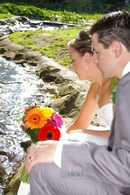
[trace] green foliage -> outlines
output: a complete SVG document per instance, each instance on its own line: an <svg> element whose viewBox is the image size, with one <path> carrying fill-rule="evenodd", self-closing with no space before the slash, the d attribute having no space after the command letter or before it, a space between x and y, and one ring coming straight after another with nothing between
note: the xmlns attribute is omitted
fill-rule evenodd
<svg viewBox="0 0 130 195"><path fill-rule="evenodd" d="M130 12L130 4L124 9Z"/></svg>
<svg viewBox="0 0 130 195"><path fill-rule="evenodd" d="M111 99L114 104L116 103L116 87L118 83L116 78L114 77L112 78L111 79L110 87L111 89Z"/></svg>
<svg viewBox="0 0 130 195"><path fill-rule="evenodd" d="M103 13L108 13L108 11L113 11L119 9L124 9L125 1L126 0L71 0L67 1L70 3L66 4L63 4L64 0L57 0L58 3L53 4L48 2L50 2L49 0L45 1L47 0L18 0L1 0L0 3L9 3L14 4L17 6L21 5L26 6L33 6L42 9L57 11L62 11L67 10L65 11L75 12L80 14L82 13L86 14L99 13L105 14ZM111 4L110 9L107 8L107 4Z"/></svg>
<svg viewBox="0 0 130 195"><path fill-rule="evenodd" d="M32 143L36 143L38 140L37 136L39 131L39 129L33 129L33 130L29 128L27 130L26 128L26 133L29 135L32 142ZM32 134L32 132L33 132L33 133Z"/></svg>
<svg viewBox="0 0 130 195"><path fill-rule="evenodd" d="M84 2L86 2L84 6L83 7L83 11L87 13L92 13L90 14L95 13L100 13L104 14L108 12L107 11L105 8L105 0L87 0Z"/></svg>
<svg viewBox="0 0 130 195"><path fill-rule="evenodd" d="M0 10L0 19L2 19L9 18L13 16L11 13L2 13L2 15Z"/></svg>
<svg viewBox="0 0 130 195"><path fill-rule="evenodd" d="M69 2L67 6L68 10L72 12L81 13L83 12L83 7L85 6L86 2L86 0L79 0L81 1L77 0L69 0Z"/></svg>
<svg viewBox="0 0 130 195"><path fill-rule="evenodd" d="M112 91L111 98L113 104L116 104L116 86L115 89Z"/></svg>
<svg viewBox="0 0 130 195"><path fill-rule="evenodd" d="M37 19L53 21L59 22L66 23L74 24L83 25L94 20L99 18L101 15L96 14L96 16L94 15L82 14L78 14L71 12L65 11L67 10L61 11L54 11L41 8L35 6L27 5L7 3L2 3L4 4L0 4L0 14L8 14L12 15L27 16L28 18Z"/></svg>

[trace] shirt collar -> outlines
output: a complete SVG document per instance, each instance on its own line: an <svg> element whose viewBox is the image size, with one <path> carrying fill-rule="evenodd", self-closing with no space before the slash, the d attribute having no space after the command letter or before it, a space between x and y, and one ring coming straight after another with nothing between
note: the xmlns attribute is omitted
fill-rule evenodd
<svg viewBox="0 0 130 195"><path fill-rule="evenodd" d="M130 72L130 61L129 61L124 68L121 75L121 78L129 72Z"/></svg>

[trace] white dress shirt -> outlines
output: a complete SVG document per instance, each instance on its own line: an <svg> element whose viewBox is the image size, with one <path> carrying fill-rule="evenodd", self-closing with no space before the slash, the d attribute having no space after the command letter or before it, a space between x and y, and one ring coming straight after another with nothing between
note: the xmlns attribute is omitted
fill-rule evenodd
<svg viewBox="0 0 130 195"><path fill-rule="evenodd" d="M121 78L129 72L130 72L130 61L129 61L123 70L121 76Z"/></svg>

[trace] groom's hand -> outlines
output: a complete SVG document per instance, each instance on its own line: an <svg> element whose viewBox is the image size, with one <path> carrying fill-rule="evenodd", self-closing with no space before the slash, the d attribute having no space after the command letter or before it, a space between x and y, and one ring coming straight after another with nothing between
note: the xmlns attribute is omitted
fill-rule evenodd
<svg viewBox="0 0 130 195"><path fill-rule="evenodd" d="M41 141L36 144L37 145L31 146L27 149L25 160L26 172L29 173L30 173L30 172L35 165L41 163L53 163L54 161L54 157L56 148L58 144L58 141L46 140L48 141Z"/></svg>

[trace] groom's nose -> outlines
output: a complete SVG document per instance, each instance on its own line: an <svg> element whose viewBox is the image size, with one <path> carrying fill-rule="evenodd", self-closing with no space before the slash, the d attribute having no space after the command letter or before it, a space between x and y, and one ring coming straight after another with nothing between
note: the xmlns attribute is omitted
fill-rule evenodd
<svg viewBox="0 0 130 195"><path fill-rule="evenodd" d="M97 59L97 55L94 51L92 58L92 60L91 61L97 65L98 60Z"/></svg>

